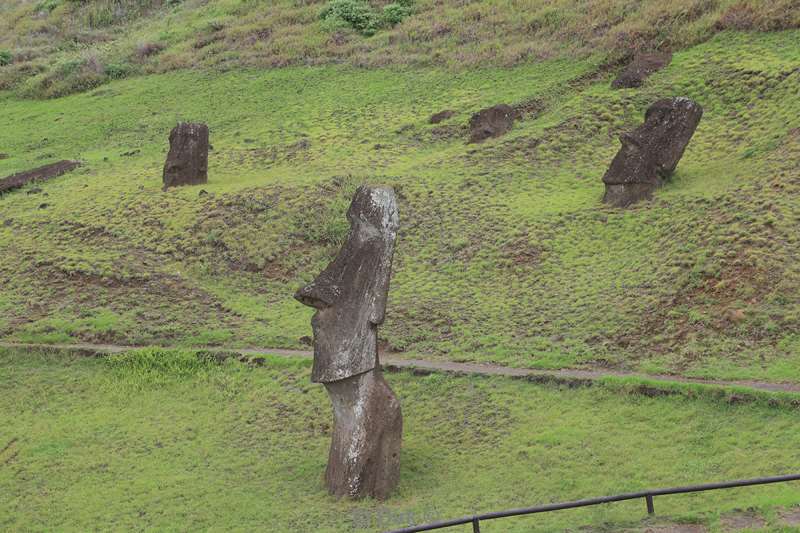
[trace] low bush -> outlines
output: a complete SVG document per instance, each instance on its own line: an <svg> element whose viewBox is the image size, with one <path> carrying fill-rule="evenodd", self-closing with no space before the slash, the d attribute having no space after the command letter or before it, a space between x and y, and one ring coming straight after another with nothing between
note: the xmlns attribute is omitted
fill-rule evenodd
<svg viewBox="0 0 800 533"><path fill-rule="evenodd" d="M383 19L386 24L390 26L393 26L401 22L411 14L411 7L405 2L396 2L385 6L383 10Z"/></svg>
<svg viewBox="0 0 800 533"><path fill-rule="evenodd" d="M129 74L130 70L129 66L123 63L111 63L105 66L105 74L111 79L121 79L125 77Z"/></svg>
<svg viewBox="0 0 800 533"><path fill-rule="evenodd" d="M10 51L6 50L0 50L0 66L4 66L9 65L12 61L13 57Z"/></svg>
<svg viewBox="0 0 800 533"><path fill-rule="evenodd" d="M382 28L393 26L399 23L412 13L413 0L401 0L387 5L379 12L364 0L331 0L322 10L320 16L327 30L337 30L348 27L353 29L364 35L369 36L373 35Z"/></svg>
<svg viewBox="0 0 800 533"><path fill-rule="evenodd" d="M375 11L364 0L332 0L323 10L320 15L323 20L327 22L329 26L348 26L365 35L373 35L379 28L380 24L380 20Z"/></svg>

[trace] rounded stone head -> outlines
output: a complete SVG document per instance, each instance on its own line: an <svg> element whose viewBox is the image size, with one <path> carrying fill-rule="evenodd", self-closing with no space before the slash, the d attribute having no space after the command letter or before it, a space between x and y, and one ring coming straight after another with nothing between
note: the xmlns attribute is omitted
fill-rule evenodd
<svg viewBox="0 0 800 533"><path fill-rule="evenodd" d="M350 229L345 243L336 258L314 281L297 291L295 298L303 304L318 309L312 320L314 336L314 366L312 372L312 381L325 383L345 379L374 369L377 365L377 326L384 321L395 242L399 225L397 205L392 188L362 186L356 192L347 213Z"/></svg>
<svg viewBox="0 0 800 533"><path fill-rule="evenodd" d="M170 149L164 166L163 175L164 189L175 186L207 183L208 177L209 130L207 125L181 122L171 132L169 137Z"/></svg>

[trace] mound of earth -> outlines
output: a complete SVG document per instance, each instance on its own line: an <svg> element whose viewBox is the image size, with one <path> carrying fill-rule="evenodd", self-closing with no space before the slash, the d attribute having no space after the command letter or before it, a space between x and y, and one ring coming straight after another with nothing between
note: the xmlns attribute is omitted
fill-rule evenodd
<svg viewBox="0 0 800 533"><path fill-rule="evenodd" d="M452 110L444 110L439 112L432 115L429 120L429 124L438 124L452 117L456 112Z"/></svg>
<svg viewBox="0 0 800 533"><path fill-rule="evenodd" d="M660 53L638 54L634 58L612 83L612 87L617 89L624 88L634 88L642 86L645 79L655 72L668 66L672 58L672 54L668 52Z"/></svg>
<svg viewBox="0 0 800 533"><path fill-rule="evenodd" d="M72 160L64 160L47 165L31 170L11 175L0 180L0 193L4 193L21 187L29 183L36 181L45 181L62 175L75 169L80 166L81 162Z"/></svg>
<svg viewBox="0 0 800 533"><path fill-rule="evenodd" d="M469 123L470 134L469 143L476 143L481 142L489 138L499 137L510 131L517 116L517 114L511 106L504 104L499 104L492 107L479 111L472 116Z"/></svg>

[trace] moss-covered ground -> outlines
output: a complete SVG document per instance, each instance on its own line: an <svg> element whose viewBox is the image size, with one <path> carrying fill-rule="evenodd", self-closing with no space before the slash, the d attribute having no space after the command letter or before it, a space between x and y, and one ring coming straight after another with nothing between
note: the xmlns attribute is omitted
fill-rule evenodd
<svg viewBox="0 0 800 533"><path fill-rule="evenodd" d="M435 374L421 378L405 372L387 375L402 402L405 422L401 479L397 494L385 503L336 501L327 496L322 485L330 428L329 402L322 387L308 383L309 363L268 357L265 366L255 368L233 361L220 365L198 359L195 353L148 349L106 359L72 358L68 355L0 350L0 529L7 531L153 530L162 531L209 530L299 532L380 531L409 524L481 512L658 487L795 472L800 448L795 397L771 406L767 398L747 403L700 393L654 397L630 393L633 388L611 383L590 388L564 389L502 378L458 378ZM648 521L642 500L492 522L481 526L486 532L643 531L658 524L698 524L718 532L725 518L746 510L768 521L768 531L791 531L781 517L800 497L796 482L655 499L657 518Z"/></svg>
<svg viewBox="0 0 800 533"><path fill-rule="evenodd" d="M43 101L19 99L11 93L1 93L0 176L66 157L84 160L82 170L0 197L0 335L5 340L40 342L92 341L152 344L300 347L309 333L310 312L290 298L333 257L347 227L343 212L358 183L388 183L399 192L402 225L386 321L380 333L388 348L415 356L549 368L585 366L728 378L800 382L800 269L797 254L800 217L800 123L800 31L721 33L707 42L676 53L669 67L651 77L642 89L611 90L613 72L598 55L582 60L553 59L514 67L457 71L428 68L359 69L348 66L294 67L274 70L186 71L116 81L87 93ZM618 147L617 135L639 124L647 107L662 96L689 96L704 106L705 115L672 181L651 201L624 211L602 207L602 175ZM212 129L209 185L162 192L160 177L170 128L179 120L205 121ZM466 124L473 111L501 102L517 105L525 115L508 135L480 144L466 144ZM443 124L429 125L428 116L447 108L457 113Z"/></svg>

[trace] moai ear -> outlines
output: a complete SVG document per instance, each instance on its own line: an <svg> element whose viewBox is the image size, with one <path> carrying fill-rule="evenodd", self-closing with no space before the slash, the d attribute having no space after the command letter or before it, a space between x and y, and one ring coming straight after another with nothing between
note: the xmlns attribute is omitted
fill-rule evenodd
<svg viewBox="0 0 800 533"><path fill-rule="evenodd" d="M390 254L388 261L382 261L376 274L376 284L372 292L372 302L370 307L369 320L373 325L378 325L382 324L385 318L386 308L388 299L389 281L391 274L391 255L393 251L393 245L386 248L389 248L386 253Z"/></svg>

